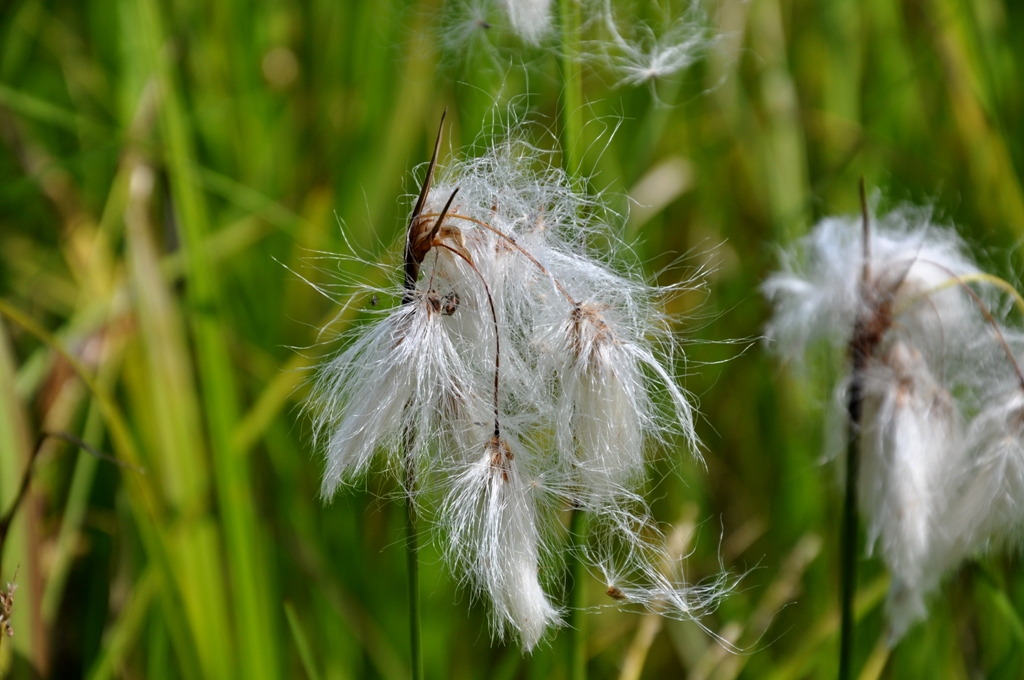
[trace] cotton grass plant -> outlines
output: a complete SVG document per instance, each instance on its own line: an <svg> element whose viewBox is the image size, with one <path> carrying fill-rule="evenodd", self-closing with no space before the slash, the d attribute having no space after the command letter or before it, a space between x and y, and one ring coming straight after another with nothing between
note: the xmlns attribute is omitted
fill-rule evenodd
<svg viewBox="0 0 1024 680"><path fill-rule="evenodd" d="M847 509L843 532L843 637L840 677L848 676L852 641L852 597L855 580L856 500L867 524L868 551L878 549L892 576L887 605L890 643L895 645L913 622L926 616L926 599L944 575L972 553L1019 537L1024 511L1022 424L1024 380L1018 361L1023 337L1012 313L1021 298L1007 283L978 269L955 230L934 224L927 209L903 207L871 222L866 206L862 219L826 218L783 257L783 269L766 280L763 289L776 308L766 333L777 353L799 364L818 340L847 353L848 371L835 390L835 404L843 409L847 426Z"/></svg>
<svg viewBox="0 0 1024 680"><path fill-rule="evenodd" d="M1 22L0 161L0 512L8 512L40 428L61 428L150 472L128 475L77 454L42 462L4 548L0 590L14 581L13 636L0 642L0 672L7 679L79 668L83 676L226 678L408 677L402 560L390 529L400 509L341 486L330 510L318 501L323 459L312 465L293 403L306 397L305 368L324 359L313 330L339 310L284 273L278 261L298 269L311 250L342 251L335 214L358 249L407 218L413 201L399 202L408 150L418 149L422 122L454 102L463 139L473 139L489 101L529 92L531 107L548 115L583 113L582 136L553 120L571 175L630 192L681 159L696 173L627 229L644 260L728 236L709 302L729 316L685 328L687 337L744 337L761 332L762 308L751 295L751 280L762 271L765 234L792 235L816 204L838 205L859 173L880 178L900 195L929 195L942 183L936 209L955 216L962 236L986 247L1019 244L1023 235L1021 60L1013 58L1024 18L1010 3L704 3L723 40L706 66L656 86L665 108L595 62L581 62L559 43L563 7L580 7L581 41L606 33L589 3L551 2L549 29L535 48L515 34L501 1L232 3L203 21L192 3L57 1L8 3ZM832 630L836 582L822 573L837 555L788 567L792 542L830 521L839 493L805 465L821 449L806 418L804 392L772 380L777 370L753 352L684 383L700 396L709 473L652 483L645 495L661 519L721 516L731 538L722 544L723 562L764 565L721 615L703 619L722 634L745 627L737 642L757 651L724 657L712 646L701 660L680 639L693 625L665 625L635 670L650 677L825 675L836 645ZM890 655L882 677L942 677L961 667L971 677L1012 676L1023 664L1024 576L1019 549L1019 389L1011 368L973 397L959 424L967 452L952 498L970 519L956 552L994 551L943 582L943 597ZM540 584L567 626L525 660L516 647L489 646L478 622L488 607L452 605L451 585L431 556L423 559L426 672L433 677L566 676L561 651L576 629L551 550L539 550ZM588 667L596 678L616 674L652 619L608 613L590 620ZM427 30L440 5L486 7L462 26L501 46L496 60L511 76L447 52ZM868 655L883 624L885 566L879 558L858 585L858 656ZM358 298L332 322L332 330L383 318L402 300ZM973 281L1020 363L1016 318L988 285ZM649 1L612 0L623 38L637 20L663 31ZM576 107L566 106L554 61L564 55L583 70ZM365 281L401 270L402 246L368 264L341 264ZM614 551L609 520L592 523L591 563ZM610 114L625 121L599 159L594 121ZM709 545L687 560L687 576L715 573ZM396 495L378 448L370 488ZM441 509L444 494L421 481L417 496L427 513ZM137 190L140 163L152 171L149 202ZM684 346L690 363L722 353ZM544 524L569 513L544 506L536 511ZM847 351L847 337L832 344L837 371ZM588 581L589 604L613 601ZM634 575L612 574L626 595ZM661 0L679 16L684 2ZM947 378L928 365L940 388Z"/></svg>
<svg viewBox="0 0 1024 680"><path fill-rule="evenodd" d="M378 318L354 330L340 354L320 368L313 400L316 445L327 457L321 495L328 501L342 485L359 483L374 460L380 458L403 486L411 513L427 517L457 579L488 603L494 636L516 638L527 652L565 620L566 605L559 601L557 583L567 538L561 517L567 510L590 517L591 539L568 551L605 577L610 604L653 605L670 616L695 619L716 605L725 581L690 586L677 568L672 579L657 570L667 560L663 536L639 494L650 454L679 437L698 459L692 400L680 383L675 321L664 312L666 301L700 282L653 286L628 259L628 250L612 231L614 215L552 161L556 157L525 141L514 120L505 135L477 157L437 163L440 136L409 220L401 279L388 288L363 291L363 300L392 301L372 313Z"/></svg>

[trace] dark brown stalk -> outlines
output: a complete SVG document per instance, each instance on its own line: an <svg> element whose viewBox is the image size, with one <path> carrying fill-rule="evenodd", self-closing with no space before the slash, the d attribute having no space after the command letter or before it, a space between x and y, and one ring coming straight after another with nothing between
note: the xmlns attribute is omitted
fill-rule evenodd
<svg viewBox="0 0 1024 680"><path fill-rule="evenodd" d="M35 463L42 449L44 442L49 438L61 439L99 459L109 462L142 475L145 471L126 464L111 456L106 455L98 451L88 443L69 433L63 432L44 432L40 433L22 477L18 491L12 504L8 510L0 519L0 556L2 556L4 544L15 514L26 496L32 479Z"/></svg>
<svg viewBox="0 0 1024 680"><path fill-rule="evenodd" d="M428 166L425 178L410 217L404 255L404 286L406 294L402 302L408 302L410 293L414 290L418 277L420 265L430 248L430 244L436 231L432 234L423 232L423 228L426 222L422 214L432 183L442 138L443 124L446 116L447 108L442 114L432 156ZM444 211L438 219L438 226L444 217Z"/></svg>

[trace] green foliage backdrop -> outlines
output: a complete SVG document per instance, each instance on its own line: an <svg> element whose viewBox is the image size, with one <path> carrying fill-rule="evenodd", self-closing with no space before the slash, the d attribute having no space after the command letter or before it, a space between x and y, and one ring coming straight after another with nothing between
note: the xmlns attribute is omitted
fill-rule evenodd
<svg viewBox="0 0 1024 680"><path fill-rule="evenodd" d="M396 489L378 476L323 507L317 496L321 465L301 409L310 367L338 346L331 338L365 315L361 308L340 309L337 267L364 278L374 270L318 257L343 249L342 228L356 247L393 263L414 187L410 169L428 157L440 112L449 107L448 153L465 154L511 102L551 132L537 142L553 148L562 123L560 66L553 54L508 43L498 54L445 52L438 39L440 0L214 2L139 0L0 0L0 296L6 315L0 317L0 512L9 507L40 432L69 432L135 468L114 467L54 437L43 443L32 486L3 551L0 581L18 579L13 637L0 642L3 677L406 678L409 670L401 504L386 500ZM699 397L706 470L679 447L655 462L649 492L655 515L685 542L691 579L712 578L723 568L747 576L704 626L744 650L731 654L697 626L607 608L588 617L592 677L795 678L834 676L837 656L839 487L824 435L829 366L809 389L754 344L699 344L701 340L756 339L768 311L756 288L784 245L826 214L857 212L857 178L879 189L881 208L904 201L931 204L940 220L955 222L987 267L1015 282L1024 223L1024 42L1024 6L1009 0L720 0L705 7L719 41L686 75L643 87L618 87L601 68L584 68L580 170L623 215L635 197L623 236L666 284L686 272L666 267L684 253L684 268L711 262L707 291L682 298L690 390ZM930 614L891 654L883 639L884 568L866 557L861 568L857 662L866 677L1016 678L1024 664L1024 571L1017 553L980 558L949 577ZM485 608L458 589L432 547L421 555L427 677L565 677L565 630L528 657L489 638ZM608 602L597 579L586 585L594 607ZM323 297L304 278L333 292Z"/></svg>

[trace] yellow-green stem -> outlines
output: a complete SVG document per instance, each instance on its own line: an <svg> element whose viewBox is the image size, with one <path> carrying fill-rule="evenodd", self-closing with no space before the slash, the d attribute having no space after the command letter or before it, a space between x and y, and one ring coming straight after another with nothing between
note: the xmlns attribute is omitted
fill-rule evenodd
<svg viewBox="0 0 1024 680"><path fill-rule="evenodd" d="M568 568L568 574L571 584L569 599L571 607L569 637L569 680L587 680L587 623L585 609L587 605L585 584L588 573L585 565L581 558L586 543L589 525L586 513L581 508L574 508L570 523L570 537L575 547L570 553Z"/></svg>
<svg viewBox="0 0 1024 680"><path fill-rule="evenodd" d="M863 405L864 375L867 363L876 342L866 328L869 324L864 318L858 318L850 344L852 365L848 399L848 445L847 449L845 495L840 539L841 577L840 610L841 616L840 639L839 680L849 680L852 674L852 663L855 619L854 598L856 592L858 524L857 509L857 486L859 474L860 436ZM862 297L866 297L871 282L871 233L870 216L867 204L865 179L860 179L860 192L863 226L862 242L863 254L860 288Z"/></svg>
<svg viewBox="0 0 1024 680"><path fill-rule="evenodd" d="M415 472L411 461L408 466L408 487L406 491L406 533L410 631L411 675L414 680L421 680L423 676L423 665L421 641L421 619L418 574L418 539L416 526L415 489ZM407 436L407 456L409 438Z"/></svg>
<svg viewBox="0 0 1024 680"><path fill-rule="evenodd" d="M562 47L562 132L563 164L567 173L574 178L580 173L582 148L581 140L583 99L581 73L579 59L580 5L578 0L560 0L561 39ZM584 585L587 573L585 566L580 558L586 542L588 527L586 515L582 510L574 507L570 523L570 538L574 543L567 566L568 570L570 610L568 663L570 680L583 680L587 677L586 666L586 646L587 636L585 612L586 601Z"/></svg>
<svg viewBox="0 0 1024 680"><path fill-rule="evenodd" d="M582 146L580 140L582 129L582 110L583 102L580 66L578 58L579 52L580 7L579 0L560 0L562 56L562 141L564 164L566 171L571 175L576 176L580 170Z"/></svg>

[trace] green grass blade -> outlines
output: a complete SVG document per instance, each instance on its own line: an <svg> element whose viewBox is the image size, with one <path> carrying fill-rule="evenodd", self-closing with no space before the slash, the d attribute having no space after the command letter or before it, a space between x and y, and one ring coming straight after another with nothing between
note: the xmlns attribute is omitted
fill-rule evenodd
<svg viewBox="0 0 1024 680"><path fill-rule="evenodd" d="M307 638L304 632L300 621L291 602L285 601L284 606L285 614L304 669L309 680L320 680L320 675L316 669L316 664Z"/></svg>
<svg viewBox="0 0 1024 680"><path fill-rule="evenodd" d="M214 273L210 267L203 246L209 227L204 197L200 194L188 121L172 70L166 62L160 7L151 0L145 0L139 4L140 26L144 35L152 69L162 86L161 127L165 157L170 175L171 191L186 260L191 325L195 338L206 423L209 433L215 481L226 541L235 627L238 634L239 676L259 680L279 677L276 628L270 605L274 595L266 569L268 564L265 543L262 539L253 496L248 460L232 448L232 437L238 417L237 396L222 318L223 310Z"/></svg>

